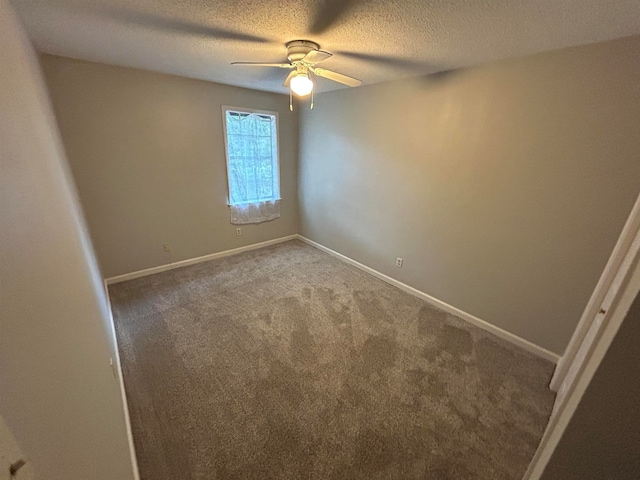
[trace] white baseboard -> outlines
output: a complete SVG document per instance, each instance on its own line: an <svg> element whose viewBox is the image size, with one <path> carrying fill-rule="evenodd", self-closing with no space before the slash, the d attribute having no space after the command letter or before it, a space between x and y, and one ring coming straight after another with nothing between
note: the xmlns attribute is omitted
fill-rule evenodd
<svg viewBox="0 0 640 480"><path fill-rule="evenodd" d="M224 251L171 263L133 272L112 277L105 279L106 284L109 285L146 276L174 269L233 255L247 251L253 250L280 243L299 238L300 237L296 234L279 238Z"/></svg>
<svg viewBox="0 0 640 480"><path fill-rule="evenodd" d="M107 305L109 320L110 331L114 344L114 349L112 361L112 368L115 367L114 373L117 377L116 379L120 390L122 407L123 407L126 432L128 441L130 458L134 477L133 480L140 480L139 470L135 448L129 411L129 408L122 369L113 316L111 306L111 302L107 301ZM105 293L107 300L109 299L107 283L105 279L104 284Z"/></svg>
<svg viewBox="0 0 640 480"><path fill-rule="evenodd" d="M337 258L386 282L431 304L442 310L452 314L515 345L536 355L557 364L560 358L560 356L544 348L537 345L466 312L446 303L410 286L377 271L346 256L328 248L301 235L297 235L296 238Z"/></svg>

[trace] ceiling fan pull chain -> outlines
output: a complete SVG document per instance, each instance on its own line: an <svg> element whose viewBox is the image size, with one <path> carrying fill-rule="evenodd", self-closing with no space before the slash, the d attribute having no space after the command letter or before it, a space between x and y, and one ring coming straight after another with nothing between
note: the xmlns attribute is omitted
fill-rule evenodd
<svg viewBox="0 0 640 480"><path fill-rule="evenodd" d="M310 110L313 110L314 106L314 93L312 89L311 93L311 97Z"/></svg>
<svg viewBox="0 0 640 480"><path fill-rule="evenodd" d="M289 108L290 106L290 111L293 111L292 94L292 90L290 88L290 103Z"/></svg>

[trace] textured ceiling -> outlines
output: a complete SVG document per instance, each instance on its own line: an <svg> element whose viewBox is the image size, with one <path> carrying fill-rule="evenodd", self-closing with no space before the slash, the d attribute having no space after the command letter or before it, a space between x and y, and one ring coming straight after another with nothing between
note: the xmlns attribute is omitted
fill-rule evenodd
<svg viewBox="0 0 640 480"><path fill-rule="evenodd" d="M287 93L281 84L287 72L279 69L231 66L232 61L280 62L286 59L285 42L296 39L310 39L336 55L321 66L362 79L365 84L479 64L504 58L640 34L640 0L296 0L13 0L37 49L42 52L110 64L134 67L262 90ZM326 91L344 86L319 78L318 91Z"/></svg>

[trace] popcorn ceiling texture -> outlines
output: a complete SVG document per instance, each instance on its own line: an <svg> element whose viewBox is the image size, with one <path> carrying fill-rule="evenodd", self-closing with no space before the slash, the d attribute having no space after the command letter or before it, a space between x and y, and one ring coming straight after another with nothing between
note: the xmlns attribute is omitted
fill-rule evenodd
<svg viewBox="0 0 640 480"><path fill-rule="evenodd" d="M297 240L110 286L110 291L139 466L142 480L205 479L370 479L499 480L520 479L534 453L551 411L554 396L547 387L553 365Z"/></svg>
<svg viewBox="0 0 640 480"><path fill-rule="evenodd" d="M281 85L286 75L284 70L230 66L231 61L281 62L286 58L285 42L296 39L311 39L336 55L322 66L362 79L366 84L480 64L496 60L582 44L598 42L640 33L640 2L633 0L606 2L599 0L512 0L406 0L301 0L294 2L287 0L91 0L13 0L36 47L42 52L103 63L139 68L267 91L287 93ZM344 87L324 79L318 79L317 92Z"/></svg>

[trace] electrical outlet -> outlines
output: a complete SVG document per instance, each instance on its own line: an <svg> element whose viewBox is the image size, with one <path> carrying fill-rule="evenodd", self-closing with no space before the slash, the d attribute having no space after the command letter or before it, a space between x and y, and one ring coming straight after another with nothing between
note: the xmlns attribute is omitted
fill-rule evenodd
<svg viewBox="0 0 640 480"><path fill-rule="evenodd" d="M395 266L399 268L402 268L403 263L403 259L401 257L397 257L396 260Z"/></svg>
<svg viewBox="0 0 640 480"><path fill-rule="evenodd" d="M242 231L241 228L236 228L236 235L238 236L242 235Z"/></svg>
<svg viewBox="0 0 640 480"><path fill-rule="evenodd" d="M168 244L164 243L163 246L164 253L165 252L170 252L170 249Z"/></svg>

